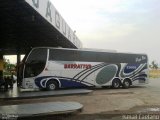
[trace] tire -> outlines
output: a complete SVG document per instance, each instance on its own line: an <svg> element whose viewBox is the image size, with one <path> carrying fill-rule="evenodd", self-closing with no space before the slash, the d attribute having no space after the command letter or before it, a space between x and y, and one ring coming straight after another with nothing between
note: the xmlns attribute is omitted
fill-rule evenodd
<svg viewBox="0 0 160 120"><path fill-rule="evenodd" d="M58 89L58 85L56 81L53 81L51 80L47 82L46 89L50 91L52 91Z"/></svg>
<svg viewBox="0 0 160 120"><path fill-rule="evenodd" d="M127 80L124 80L122 85L124 89L125 88L126 89L130 87L131 83L129 79L125 79Z"/></svg>
<svg viewBox="0 0 160 120"><path fill-rule="evenodd" d="M118 79L116 79L112 81L112 88L116 89L120 88L121 84L121 81Z"/></svg>

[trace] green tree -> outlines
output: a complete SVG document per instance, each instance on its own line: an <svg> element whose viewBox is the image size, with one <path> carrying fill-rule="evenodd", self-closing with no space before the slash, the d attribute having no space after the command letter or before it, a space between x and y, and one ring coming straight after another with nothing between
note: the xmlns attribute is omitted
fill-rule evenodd
<svg viewBox="0 0 160 120"><path fill-rule="evenodd" d="M11 64L9 60L10 59L4 59L4 72L8 74L11 74L12 71L15 70L16 65L15 64Z"/></svg>
<svg viewBox="0 0 160 120"><path fill-rule="evenodd" d="M157 64L155 60L150 63L152 64L148 66L153 69L158 69L158 62Z"/></svg>

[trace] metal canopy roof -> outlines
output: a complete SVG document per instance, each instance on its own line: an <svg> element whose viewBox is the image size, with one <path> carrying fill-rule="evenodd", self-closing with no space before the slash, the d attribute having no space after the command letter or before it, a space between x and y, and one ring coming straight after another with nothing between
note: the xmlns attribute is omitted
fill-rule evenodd
<svg viewBox="0 0 160 120"><path fill-rule="evenodd" d="M16 54L18 50L19 50L21 54L23 54L29 49L32 47L45 46L52 47L56 47L58 46L72 48L77 48L77 46L75 45L68 39L63 35L43 17L25 1L23 0L1 0L0 3L0 51L4 54Z"/></svg>

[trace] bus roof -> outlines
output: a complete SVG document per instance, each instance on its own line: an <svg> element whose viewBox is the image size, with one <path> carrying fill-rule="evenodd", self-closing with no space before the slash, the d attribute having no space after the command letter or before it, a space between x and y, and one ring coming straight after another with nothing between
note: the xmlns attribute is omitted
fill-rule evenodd
<svg viewBox="0 0 160 120"><path fill-rule="evenodd" d="M138 54L139 55L140 54L148 56L147 55L146 53L138 53L124 52L118 52L115 50L109 50L105 49L107 50L103 49L95 49L85 48L77 49L69 48L55 47L33 47L32 49L46 48L49 49L54 49L67 50L81 51L85 51L98 52L104 52L111 53L124 54Z"/></svg>

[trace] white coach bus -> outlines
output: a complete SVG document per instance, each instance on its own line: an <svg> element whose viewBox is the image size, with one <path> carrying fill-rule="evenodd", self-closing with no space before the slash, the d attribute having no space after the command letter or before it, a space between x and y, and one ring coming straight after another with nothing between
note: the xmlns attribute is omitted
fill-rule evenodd
<svg viewBox="0 0 160 120"><path fill-rule="evenodd" d="M140 85L148 83L148 58L146 54L119 53L115 52L95 51L88 50L72 49L60 48L42 47L38 47L32 49L28 55L27 54L19 67L18 77L21 81L22 88L37 88L41 89L45 88L48 90L54 90L59 88L74 87L103 86L101 87L110 86L114 88L118 88L122 87L124 88L128 88L132 85Z"/></svg>

